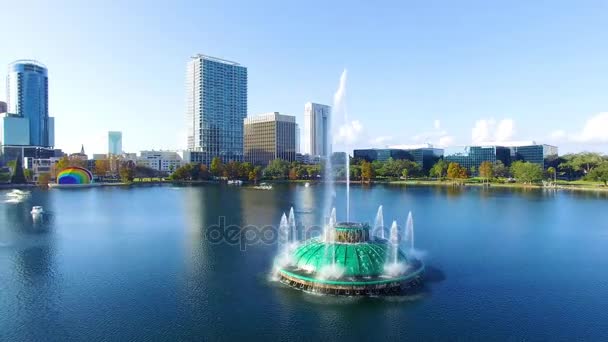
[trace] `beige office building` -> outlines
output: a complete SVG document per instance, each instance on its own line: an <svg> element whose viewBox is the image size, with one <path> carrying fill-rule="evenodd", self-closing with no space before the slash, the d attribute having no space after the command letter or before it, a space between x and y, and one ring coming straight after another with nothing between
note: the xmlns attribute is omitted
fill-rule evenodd
<svg viewBox="0 0 608 342"><path fill-rule="evenodd" d="M295 116L283 115L276 112L245 118L244 121L244 160L255 165L267 166L270 161L277 159L281 159L291 162L295 160L296 148L296 120Z"/></svg>

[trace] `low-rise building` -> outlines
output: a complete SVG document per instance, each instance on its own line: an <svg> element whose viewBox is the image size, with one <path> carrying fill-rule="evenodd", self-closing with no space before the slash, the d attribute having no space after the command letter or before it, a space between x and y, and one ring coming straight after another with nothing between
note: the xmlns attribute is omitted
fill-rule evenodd
<svg viewBox="0 0 608 342"><path fill-rule="evenodd" d="M399 147L379 149L360 149L354 150L353 154L354 158L364 160L371 162L378 160L384 162L390 159L401 159L413 161L419 164L423 171L426 172L443 156L444 150L439 148L435 148L431 145L426 145L422 146L415 146L399 148Z"/></svg>
<svg viewBox="0 0 608 342"><path fill-rule="evenodd" d="M178 152L172 151L141 151L139 156L136 161L137 165L148 167L157 171L169 173L180 167L184 164L182 157Z"/></svg>
<svg viewBox="0 0 608 342"><path fill-rule="evenodd" d="M456 162L469 169L473 168L478 169L482 162L487 161L492 162L501 161L504 165L509 166L516 161L523 161L537 164L545 169L549 160L558 156L558 147L545 144L538 144L533 141L526 141L524 142L515 142L485 143L475 146L452 147L445 150L444 159L449 162Z"/></svg>

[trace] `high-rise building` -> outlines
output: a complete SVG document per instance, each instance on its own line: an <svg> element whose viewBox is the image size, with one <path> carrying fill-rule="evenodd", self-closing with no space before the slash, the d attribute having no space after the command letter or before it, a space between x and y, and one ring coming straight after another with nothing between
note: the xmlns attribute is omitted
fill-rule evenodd
<svg viewBox="0 0 608 342"><path fill-rule="evenodd" d="M108 154L111 155L118 155L122 154L122 132L118 131L112 131L108 132Z"/></svg>
<svg viewBox="0 0 608 342"><path fill-rule="evenodd" d="M54 145L54 119L49 117L48 98L48 75L47 68L39 62L30 60L20 60L10 63L7 78L7 112L28 120L29 130L29 145L34 146L49 147Z"/></svg>
<svg viewBox="0 0 608 342"><path fill-rule="evenodd" d="M301 153L301 144L300 146L301 140L301 133L299 125L296 123L295 135L296 143L296 153Z"/></svg>
<svg viewBox="0 0 608 342"><path fill-rule="evenodd" d="M331 153L331 144L329 135L331 130L331 107L326 105L309 102L305 104L304 123L304 129L303 142L304 146L303 153L315 156L317 155L325 157L329 156Z"/></svg>
<svg viewBox="0 0 608 342"><path fill-rule="evenodd" d="M189 150L197 155L195 159L205 164L209 165L214 157L220 157L223 162L236 161L243 161L243 121L247 116L247 68L234 62L199 54L191 58L187 65L187 127L188 137L187 146Z"/></svg>
<svg viewBox="0 0 608 342"><path fill-rule="evenodd" d="M7 103L2 101L0 101L0 114L2 113L6 113L7 111Z"/></svg>
<svg viewBox="0 0 608 342"><path fill-rule="evenodd" d="M249 117L244 120L244 160L255 165L268 165L269 162L275 159L282 159L290 162L295 160L296 154L296 121L295 116L282 115L277 112L273 112L253 117Z"/></svg>

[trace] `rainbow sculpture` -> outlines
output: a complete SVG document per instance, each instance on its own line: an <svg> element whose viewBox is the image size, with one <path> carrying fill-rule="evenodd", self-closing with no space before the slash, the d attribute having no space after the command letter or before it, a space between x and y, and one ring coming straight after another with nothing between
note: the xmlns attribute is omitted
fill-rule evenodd
<svg viewBox="0 0 608 342"><path fill-rule="evenodd" d="M89 170L79 167L69 167L61 171L60 171L57 177L57 184L64 185L77 185L90 184L93 178L92 174Z"/></svg>

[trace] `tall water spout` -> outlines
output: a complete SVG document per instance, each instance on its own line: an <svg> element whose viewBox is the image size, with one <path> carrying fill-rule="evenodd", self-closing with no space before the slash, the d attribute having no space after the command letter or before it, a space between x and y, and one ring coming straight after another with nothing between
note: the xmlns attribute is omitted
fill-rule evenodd
<svg viewBox="0 0 608 342"><path fill-rule="evenodd" d="M278 233L278 254L281 255L286 254L288 249L289 237L289 232L290 228L287 217L284 212L283 214L280 223Z"/></svg>
<svg viewBox="0 0 608 342"><path fill-rule="evenodd" d="M396 221L393 221L390 231L391 256L393 265L396 265L398 262L399 240L399 229Z"/></svg>
<svg viewBox="0 0 608 342"><path fill-rule="evenodd" d="M385 238L384 229L384 227L383 206L381 204L378 209L374 224L373 236L376 237Z"/></svg>
<svg viewBox="0 0 608 342"><path fill-rule="evenodd" d="M339 86L334 95L333 102L333 112L336 119L341 112L344 122L339 125L339 129L333 140L335 142L339 142L343 143L346 150L345 166L346 180L346 221L350 222L350 160L348 152L349 146L355 138L356 132L354 132L348 119L348 114L346 106L346 90L347 70L344 69L340 78Z"/></svg>
<svg viewBox="0 0 608 342"><path fill-rule="evenodd" d="M295 216L293 207L291 207L289 213L288 219L289 231L291 235L291 241L295 243L296 242L298 241L296 226Z"/></svg>
<svg viewBox="0 0 608 342"><path fill-rule="evenodd" d="M406 235L410 245L409 248L410 248L410 252L414 250L414 225L413 218L411 210L408 214L406 225Z"/></svg>

